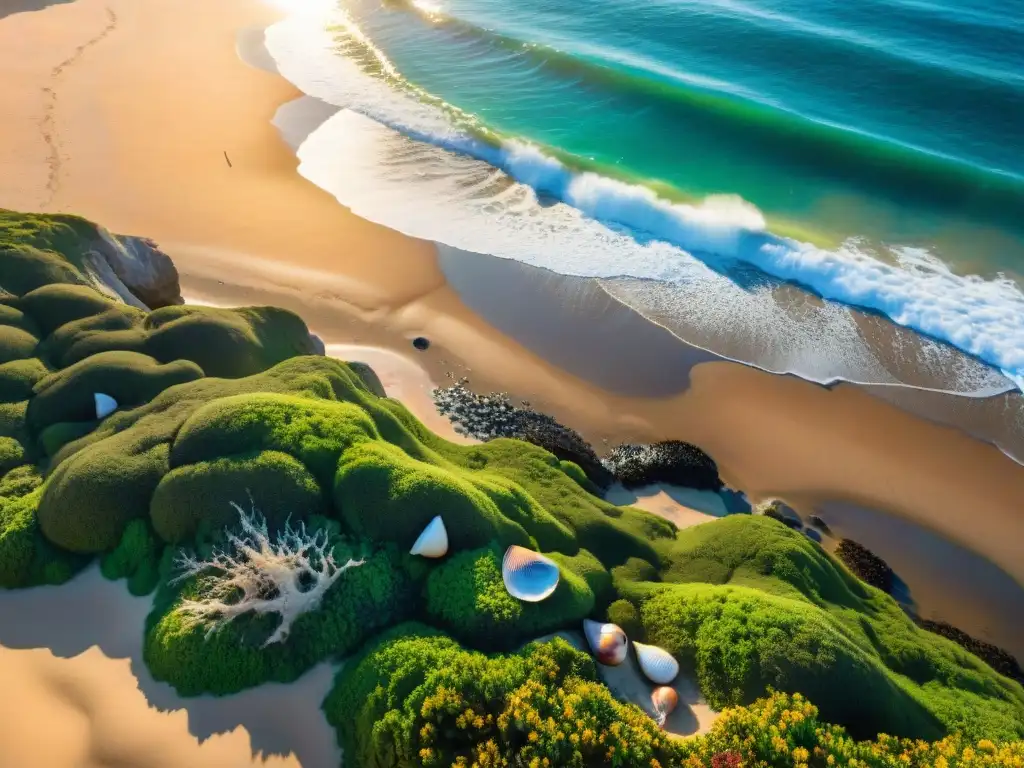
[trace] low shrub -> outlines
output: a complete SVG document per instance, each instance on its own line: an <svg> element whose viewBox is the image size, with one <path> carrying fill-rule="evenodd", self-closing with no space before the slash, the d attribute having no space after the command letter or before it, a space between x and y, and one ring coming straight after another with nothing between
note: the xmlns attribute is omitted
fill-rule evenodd
<svg viewBox="0 0 1024 768"><path fill-rule="evenodd" d="M395 628L343 668L323 705L328 720L336 729L348 764L361 768L437 768L453 766L557 766L567 768L590 766L678 766L684 752L679 743L667 737L639 707L618 703L598 680L593 659L561 640L531 644L515 654L491 656L461 649L456 643L421 625L407 625Z"/></svg>

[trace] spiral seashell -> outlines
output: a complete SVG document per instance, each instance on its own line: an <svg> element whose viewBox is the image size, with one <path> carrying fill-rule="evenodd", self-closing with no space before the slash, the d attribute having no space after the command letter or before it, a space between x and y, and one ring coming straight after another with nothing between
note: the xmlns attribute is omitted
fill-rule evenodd
<svg viewBox="0 0 1024 768"><path fill-rule="evenodd" d="M601 623L584 619L584 634L591 649L596 658L600 663L610 666L617 666L625 660L628 646L628 639L624 632L618 625L611 623Z"/></svg>
<svg viewBox="0 0 1024 768"><path fill-rule="evenodd" d="M679 702L679 696L675 689L667 686L660 686L654 690L651 696L652 707L655 714L655 719L659 726L663 726L667 718L676 708Z"/></svg>
<svg viewBox="0 0 1024 768"><path fill-rule="evenodd" d="M435 516L420 534L410 550L410 554L431 558L441 558L448 552L448 535L441 516Z"/></svg>
<svg viewBox="0 0 1024 768"><path fill-rule="evenodd" d="M117 401L112 397L103 393L97 393L94 393L94 402L96 419L101 420L115 411L118 407Z"/></svg>
<svg viewBox="0 0 1024 768"><path fill-rule="evenodd" d="M513 544L507 550L503 558L502 569L503 580L507 590L513 596L526 602L539 602L551 595L556 589L559 579L559 570L557 564L550 559L538 553Z"/></svg>
<svg viewBox="0 0 1024 768"><path fill-rule="evenodd" d="M633 642L640 668L646 677L653 682L660 685L666 685L672 682L679 673L679 665L672 655L663 649L656 646Z"/></svg>

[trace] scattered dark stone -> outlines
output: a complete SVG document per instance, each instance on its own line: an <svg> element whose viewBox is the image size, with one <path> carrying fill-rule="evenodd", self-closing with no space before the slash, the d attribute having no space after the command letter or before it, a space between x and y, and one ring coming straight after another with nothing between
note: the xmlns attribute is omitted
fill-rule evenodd
<svg viewBox="0 0 1024 768"><path fill-rule="evenodd" d="M623 444L614 448L605 463L627 489L657 483L664 483L702 490L719 491L723 486L714 461L699 448L686 442L671 440L647 445Z"/></svg>
<svg viewBox="0 0 1024 768"><path fill-rule="evenodd" d="M418 350L423 351L429 348L430 342L427 338L423 337L416 337L412 343L414 347Z"/></svg>
<svg viewBox="0 0 1024 768"><path fill-rule="evenodd" d="M614 481L613 475L603 464L591 446L575 431L560 424L551 417L528 408L513 407L507 393L477 394L468 389L466 379L450 387L434 389L433 398L438 410L452 422L457 433L471 436L482 441L501 437L520 439L546 449L560 459L575 462L598 488L605 489Z"/></svg>
<svg viewBox="0 0 1024 768"><path fill-rule="evenodd" d="M810 515L808 519L809 523L817 528L826 534L831 534L831 530L822 518L816 515Z"/></svg>
<svg viewBox="0 0 1024 768"><path fill-rule="evenodd" d="M894 582L894 575L892 569L879 557L862 545L849 539L842 539L836 549L836 555L854 574L867 583L887 593L891 593Z"/></svg>
<svg viewBox="0 0 1024 768"><path fill-rule="evenodd" d="M723 500L728 514L750 514L752 510L750 502L742 492L736 491L728 488L724 488L718 492Z"/></svg>
<svg viewBox="0 0 1024 768"><path fill-rule="evenodd" d="M806 528L802 531L808 538L815 542L820 544L822 541L822 534L818 530L811 528Z"/></svg>
<svg viewBox="0 0 1024 768"><path fill-rule="evenodd" d="M1015 657L1008 652L990 643L974 638L961 630L945 622L935 621L914 617L914 621L923 629L935 633L955 642L984 661L998 673L1007 677L1024 683L1024 672Z"/></svg>
<svg viewBox="0 0 1024 768"><path fill-rule="evenodd" d="M798 514L783 502L779 500L772 500L772 501L758 505L758 512L779 522L797 531L803 530L804 526Z"/></svg>

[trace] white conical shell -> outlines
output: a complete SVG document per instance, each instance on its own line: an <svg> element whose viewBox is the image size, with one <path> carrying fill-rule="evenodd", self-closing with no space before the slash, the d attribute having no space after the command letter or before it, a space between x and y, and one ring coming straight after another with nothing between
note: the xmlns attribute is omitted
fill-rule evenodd
<svg viewBox="0 0 1024 768"><path fill-rule="evenodd" d="M106 394L98 392L94 394L94 400L96 419L101 420L115 411L118 407L117 401L112 397Z"/></svg>
<svg viewBox="0 0 1024 768"><path fill-rule="evenodd" d="M431 558L441 558L448 552L448 535L441 516L435 516L423 530L410 550L410 554Z"/></svg>
<svg viewBox="0 0 1024 768"><path fill-rule="evenodd" d="M610 666L617 666L625 660L628 647L628 640L624 631L617 625L613 623L602 623L584 619L584 634L593 654L600 663Z"/></svg>
<svg viewBox="0 0 1024 768"><path fill-rule="evenodd" d="M648 645L633 641L640 668L646 677L653 682L660 685L666 685L672 682L679 673L679 664L673 656L663 649L652 645Z"/></svg>
<svg viewBox="0 0 1024 768"><path fill-rule="evenodd" d="M503 558L502 569L503 580L507 590L513 596L526 602L539 602L551 595L556 589L559 579L559 570L556 563L543 555L513 544L507 550Z"/></svg>

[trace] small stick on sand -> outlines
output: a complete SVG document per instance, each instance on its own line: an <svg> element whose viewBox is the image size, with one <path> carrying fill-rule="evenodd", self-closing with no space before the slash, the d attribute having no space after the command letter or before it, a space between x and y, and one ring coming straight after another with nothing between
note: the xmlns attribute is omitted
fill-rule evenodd
<svg viewBox="0 0 1024 768"><path fill-rule="evenodd" d="M229 168L233 167L231 162L226 151L226 149L223 153L226 161Z"/></svg>

